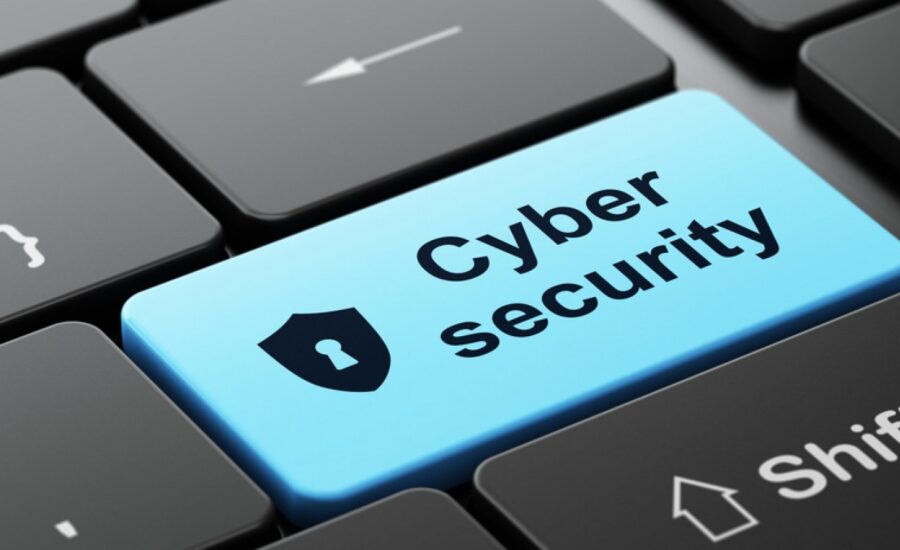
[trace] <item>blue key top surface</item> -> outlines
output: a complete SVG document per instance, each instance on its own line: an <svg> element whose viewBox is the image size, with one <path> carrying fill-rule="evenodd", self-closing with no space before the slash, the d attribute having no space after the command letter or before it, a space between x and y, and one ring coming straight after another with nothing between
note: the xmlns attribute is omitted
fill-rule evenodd
<svg viewBox="0 0 900 550"><path fill-rule="evenodd" d="M313 523L408 485L448 487L464 481L478 461L521 441L839 313L900 289L900 242L718 97L702 92L681 92L136 295L122 311L125 350L161 385L271 494L282 511L298 525Z"/></svg>

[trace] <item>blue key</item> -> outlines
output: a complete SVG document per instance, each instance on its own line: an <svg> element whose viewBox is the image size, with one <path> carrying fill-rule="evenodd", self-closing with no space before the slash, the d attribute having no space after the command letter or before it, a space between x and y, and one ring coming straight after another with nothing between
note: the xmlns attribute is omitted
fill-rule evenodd
<svg viewBox="0 0 900 550"><path fill-rule="evenodd" d="M305 526L405 487L421 485L446 488L464 481L479 461L510 446L900 289L900 242L723 101L704 92L678 93L136 295L122 311L126 351L161 385L263 486L292 521Z"/></svg>

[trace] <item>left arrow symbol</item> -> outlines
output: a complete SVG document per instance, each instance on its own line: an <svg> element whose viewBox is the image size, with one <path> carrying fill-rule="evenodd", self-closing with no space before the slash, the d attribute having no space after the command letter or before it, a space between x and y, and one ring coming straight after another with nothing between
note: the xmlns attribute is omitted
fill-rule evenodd
<svg viewBox="0 0 900 550"><path fill-rule="evenodd" d="M675 476L673 482L673 519L685 518L714 543L724 540L758 525L759 521L734 499L737 490L679 476Z"/></svg>
<svg viewBox="0 0 900 550"><path fill-rule="evenodd" d="M350 58L324 71L306 82L307 86L351 77L363 74L367 72L366 66L354 58Z"/></svg>
<svg viewBox="0 0 900 550"><path fill-rule="evenodd" d="M349 58L329 68L306 81L304 85L309 86L343 79L368 73L368 67L375 64L415 50L436 42L449 38L462 32L462 27L455 26L375 55L363 59Z"/></svg>

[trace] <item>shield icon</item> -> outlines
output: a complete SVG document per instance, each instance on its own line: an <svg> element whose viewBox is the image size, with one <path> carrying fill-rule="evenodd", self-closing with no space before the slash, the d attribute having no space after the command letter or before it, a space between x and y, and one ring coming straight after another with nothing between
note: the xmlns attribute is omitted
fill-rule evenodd
<svg viewBox="0 0 900 550"><path fill-rule="evenodd" d="M376 331L355 308L336 311L308 314L294 314L273 334L259 343L260 347L279 363L294 374L308 382L324 388L350 392L369 392L377 390L386 379L390 366L390 353L384 342Z"/></svg>

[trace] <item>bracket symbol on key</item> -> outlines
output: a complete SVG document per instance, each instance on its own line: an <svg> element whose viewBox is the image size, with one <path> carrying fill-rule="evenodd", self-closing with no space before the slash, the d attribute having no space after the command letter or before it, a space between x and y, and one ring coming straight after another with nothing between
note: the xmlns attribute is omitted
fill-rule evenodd
<svg viewBox="0 0 900 550"><path fill-rule="evenodd" d="M25 236L14 226L7 224L0 224L0 233L6 234L12 241L21 245L25 253L29 258L28 268L35 269L45 264L45 256L37 249L38 238Z"/></svg>
<svg viewBox="0 0 900 550"><path fill-rule="evenodd" d="M78 536L78 532L74 525L69 520L65 520L54 525L55 528L61 535L67 539L72 539Z"/></svg>

